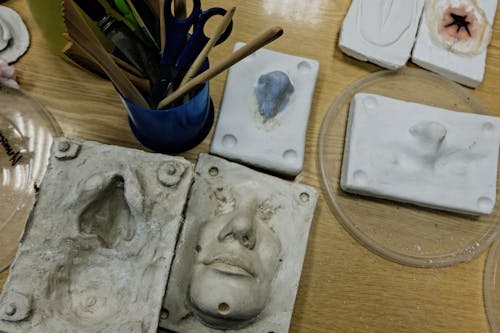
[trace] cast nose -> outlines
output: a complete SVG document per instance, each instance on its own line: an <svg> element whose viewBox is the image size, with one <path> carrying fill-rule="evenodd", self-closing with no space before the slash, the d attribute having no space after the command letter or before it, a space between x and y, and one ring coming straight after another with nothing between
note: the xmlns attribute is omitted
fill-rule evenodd
<svg viewBox="0 0 500 333"><path fill-rule="evenodd" d="M231 236L236 240L243 246L249 249L253 249L255 247L256 241L254 225L254 217L248 214L244 213L239 213L231 218L227 224L223 228L218 236L218 240L222 242Z"/></svg>

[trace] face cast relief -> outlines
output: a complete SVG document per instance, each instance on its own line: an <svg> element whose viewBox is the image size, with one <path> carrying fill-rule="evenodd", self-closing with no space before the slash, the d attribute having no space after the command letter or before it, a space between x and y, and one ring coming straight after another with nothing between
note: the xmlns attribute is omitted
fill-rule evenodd
<svg viewBox="0 0 500 333"><path fill-rule="evenodd" d="M237 190L217 189L213 196L218 205L214 215L201 227L196 252L189 293L189 298L195 315L207 325L219 329L243 327L253 321L265 307L270 294L272 281L280 264L281 246L280 240L269 223L279 206L273 206L271 200L261 200L249 194L253 191L244 187Z"/></svg>

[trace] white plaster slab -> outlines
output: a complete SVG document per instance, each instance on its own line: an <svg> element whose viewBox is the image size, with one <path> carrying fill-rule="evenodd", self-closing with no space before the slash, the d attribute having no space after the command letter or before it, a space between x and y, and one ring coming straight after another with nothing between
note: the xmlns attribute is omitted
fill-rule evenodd
<svg viewBox="0 0 500 333"><path fill-rule="evenodd" d="M230 332L247 333L266 332L283 333L288 332L306 250L309 232L318 195L312 187L286 181L254 171L246 167L206 154L200 154L196 169L196 174L186 213L186 219L180 235L164 302L164 309L160 326L176 332L189 333L209 333Z"/></svg>
<svg viewBox="0 0 500 333"><path fill-rule="evenodd" d="M495 205L500 133L500 119L494 117L457 112L393 99L377 95L360 93L355 95L351 103L342 168L341 186L345 191L410 203L444 210L476 215L491 213Z"/></svg>
<svg viewBox="0 0 500 333"><path fill-rule="evenodd" d="M339 47L346 54L362 61L368 61L389 69L397 69L403 67L410 57L421 14L424 4L424 0L353 0L343 23L340 34Z"/></svg>
<svg viewBox="0 0 500 333"><path fill-rule="evenodd" d="M55 141L48 170L40 188L37 201L21 241L19 250L0 298L0 331L8 333L51 333L58 332L103 333L129 332L138 333L156 333L161 306L186 199L193 175L192 165L184 159L73 139L60 138Z"/></svg>
<svg viewBox="0 0 500 333"><path fill-rule="evenodd" d="M319 63L313 60L262 49L233 66L229 71L219 117L211 147L210 152L214 154L278 173L295 176L300 173L303 167L305 140L307 127L314 90L319 68ZM287 74L293 86L294 90L284 108L277 116L267 121L260 115L255 90L260 76L275 71L281 71ZM235 49L242 47L244 43L237 43Z"/></svg>
<svg viewBox="0 0 500 333"><path fill-rule="evenodd" d="M458 43L454 46L444 43L437 38L440 20L443 16L443 8L447 8L451 4L458 7L464 4L469 7L474 5L481 10L475 12L477 13L483 12L490 26L494 21L497 5L497 0L428 0L424 12L417 37L412 56L412 61L422 67L442 75L454 81L470 87L476 87L480 85L483 80L485 70L487 54L487 46L491 38L491 26L483 32L483 40L479 46L469 45L460 45L464 43Z"/></svg>

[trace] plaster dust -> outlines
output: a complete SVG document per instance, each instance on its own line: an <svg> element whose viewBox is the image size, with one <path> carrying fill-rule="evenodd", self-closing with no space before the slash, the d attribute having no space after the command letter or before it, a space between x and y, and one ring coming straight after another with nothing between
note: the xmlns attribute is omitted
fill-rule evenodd
<svg viewBox="0 0 500 333"><path fill-rule="evenodd" d="M358 93L353 97L350 107L342 169L341 186L343 190L364 195L379 197L444 210L475 215L492 213L496 200L496 191L500 135L500 119L495 117L457 112L389 98L375 94Z"/></svg>
<svg viewBox="0 0 500 333"><path fill-rule="evenodd" d="M206 154L200 154L196 169L196 174L186 212L186 218L180 235L163 305L164 309L160 326L176 332L189 333L203 333L232 332L245 333L266 332L283 333L288 332L301 272L314 211L319 194L311 187L286 181L254 171L246 167Z"/></svg>
<svg viewBox="0 0 500 333"><path fill-rule="evenodd" d="M19 250L0 298L0 331L10 333L51 333L55 332L104 333L126 332L149 333L157 332L160 310L184 207L193 176L192 164L184 159L75 139L58 138L53 145L49 167L38 193L37 201L20 244Z"/></svg>

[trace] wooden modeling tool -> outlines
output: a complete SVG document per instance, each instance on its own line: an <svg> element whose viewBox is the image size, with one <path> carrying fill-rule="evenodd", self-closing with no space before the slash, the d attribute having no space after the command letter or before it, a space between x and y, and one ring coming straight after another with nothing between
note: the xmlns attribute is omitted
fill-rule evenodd
<svg viewBox="0 0 500 333"><path fill-rule="evenodd" d="M161 109L165 107L198 85L206 82L227 69L236 63L273 41L282 36L283 30L280 26L271 28L262 33L247 44L234 52L213 67L200 74L175 91L160 102L158 108Z"/></svg>
<svg viewBox="0 0 500 333"><path fill-rule="evenodd" d="M192 79L197 73L203 63L208 56L213 47L219 39L222 34L226 29L229 25L235 12L236 7L232 7L226 14L223 19L217 27L215 31L208 42L200 53L197 57L188 71L181 82L180 87L184 85Z"/></svg>
<svg viewBox="0 0 500 333"><path fill-rule="evenodd" d="M143 107L148 108L148 104L144 98L138 90L115 63L94 34L92 30L87 24L82 16L79 12L72 0L63 0L63 18L69 34L73 41L77 45L90 55L106 74L110 79L123 97L132 102Z"/></svg>
<svg viewBox="0 0 500 333"><path fill-rule="evenodd" d="M166 33L165 28L166 26L164 8L165 4L165 0L159 0L160 15L159 19L160 25L160 52L162 52L165 50L166 38Z"/></svg>

